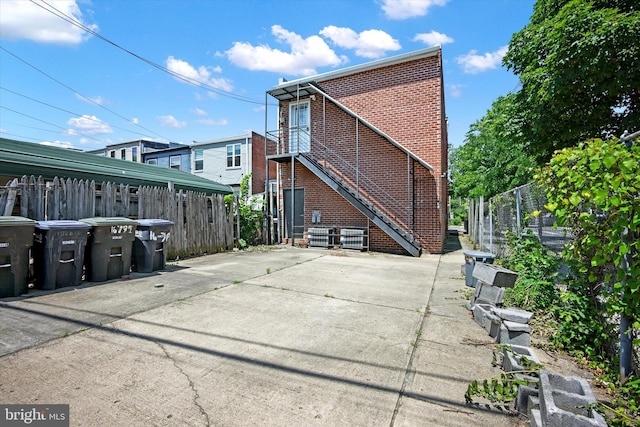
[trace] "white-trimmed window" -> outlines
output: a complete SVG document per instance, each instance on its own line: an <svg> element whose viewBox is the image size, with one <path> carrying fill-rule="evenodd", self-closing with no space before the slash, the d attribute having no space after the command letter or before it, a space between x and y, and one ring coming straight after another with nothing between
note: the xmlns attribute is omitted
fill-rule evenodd
<svg viewBox="0 0 640 427"><path fill-rule="evenodd" d="M126 160L126 149L121 149L120 157L122 160Z"/></svg>
<svg viewBox="0 0 640 427"><path fill-rule="evenodd" d="M196 149L194 153L195 162L194 169L196 171L202 171L203 169L203 149Z"/></svg>
<svg viewBox="0 0 640 427"><path fill-rule="evenodd" d="M227 153L226 157L227 161L227 168L236 168L241 166L241 143L231 144L226 146Z"/></svg>
<svg viewBox="0 0 640 427"><path fill-rule="evenodd" d="M137 162L138 160L137 151L138 153L138 148L136 147L132 147L132 160L133 162Z"/></svg>
<svg viewBox="0 0 640 427"><path fill-rule="evenodd" d="M170 162L169 167L173 169L177 169L180 170L181 168L181 156L170 156Z"/></svg>
<svg viewBox="0 0 640 427"><path fill-rule="evenodd" d="M113 151L110 151L110 156L111 158L115 158L115 150L111 150Z"/></svg>
<svg viewBox="0 0 640 427"><path fill-rule="evenodd" d="M150 165L157 165L157 158L149 158L151 159L147 159L146 163Z"/></svg>

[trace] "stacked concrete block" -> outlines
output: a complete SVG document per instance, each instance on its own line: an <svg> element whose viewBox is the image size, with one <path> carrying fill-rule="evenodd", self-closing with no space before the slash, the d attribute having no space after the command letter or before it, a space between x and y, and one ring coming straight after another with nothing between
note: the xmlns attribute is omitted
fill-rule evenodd
<svg viewBox="0 0 640 427"><path fill-rule="evenodd" d="M485 319L487 315L491 314L491 305L487 304L479 303L474 305L473 310L473 317L475 322L480 326L484 328L485 326Z"/></svg>
<svg viewBox="0 0 640 427"><path fill-rule="evenodd" d="M539 365L540 362L533 349L525 346L511 345L502 347L502 367L505 372L524 371L528 369L524 364L523 359L525 358Z"/></svg>
<svg viewBox="0 0 640 427"><path fill-rule="evenodd" d="M474 295L468 306L469 310L473 310L474 306L479 303L492 305L498 307L502 306L503 302L504 290L507 287L513 287L518 275L514 272L501 267L479 262L475 264L472 274L474 278L478 279L478 283L475 289Z"/></svg>
<svg viewBox="0 0 640 427"><path fill-rule="evenodd" d="M531 330L529 325L510 321L503 320L500 326L500 331L498 343L528 347L530 342L530 334Z"/></svg>
<svg viewBox="0 0 640 427"><path fill-rule="evenodd" d="M596 400L586 380L578 377L566 377L550 371L542 370L539 375L539 406L535 406L536 400L529 396L529 417L531 426L560 427L603 427L608 425L601 415L589 408Z"/></svg>

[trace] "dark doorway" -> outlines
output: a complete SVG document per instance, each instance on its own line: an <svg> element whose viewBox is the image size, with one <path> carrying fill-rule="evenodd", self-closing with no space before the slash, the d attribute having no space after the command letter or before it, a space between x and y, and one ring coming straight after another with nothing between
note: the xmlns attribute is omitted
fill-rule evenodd
<svg viewBox="0 0 640 427"><path fill-rule="evenodd" d="M284 208L286 221L285 236L289 238L304 238L304 189L295 189L294 198L294 220L293 229L294 233L291 232L292 228L291 221L291 190L287 190L285 189L283 193L284 199Z"/></svg>

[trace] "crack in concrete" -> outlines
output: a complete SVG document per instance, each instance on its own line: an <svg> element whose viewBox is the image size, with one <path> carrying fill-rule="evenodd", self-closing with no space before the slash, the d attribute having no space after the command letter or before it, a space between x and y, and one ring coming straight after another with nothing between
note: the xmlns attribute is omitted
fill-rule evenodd
<svg viewBox="0 0 640 427"><path fill-rule="evenodd" d="M413 368L413 362L418 346L418 342L422 335L426 319L430 314L429 305L436 281L439 268L442 261L442 256L439 256L438 260L438 264L433 277L433 282L431 285L431 290L428 301L421 320L420 325L417 331L415 340L412 344L412 348L408 363L406 368L405 373L394 411L390 423L390 427L393 427L397 416L401 406L403 397L413 397L411 393L406 393L406 388L411 382L415 375L415 371Z"/></svg>
<svg viewBox="0 0 640 427"><path fill-rule="evenodd" d="M178 365L176 361L169 353L166 349L164 345L156 341L155 343L162 349L167 359L171 360L174 366L187 380L192 391L194 395L193 400L194 405L198 408L200 413L205 417L206 421L206 426L210 427L211 425L210 419L208 414L198 401L200 396L196 388L194 383L188 374Z"/></svg>

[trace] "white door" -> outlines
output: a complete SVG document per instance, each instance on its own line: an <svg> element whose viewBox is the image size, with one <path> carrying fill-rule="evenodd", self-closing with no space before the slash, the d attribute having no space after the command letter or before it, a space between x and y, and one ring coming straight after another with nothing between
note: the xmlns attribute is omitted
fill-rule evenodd
<svg viewBox="0 0 640 427"><path fill-rule="evenodd" d="M310 152L310 106L308 101L305 102L295 103L290 104L290 123L291 123L289 135L289 152Z"/></svg>

